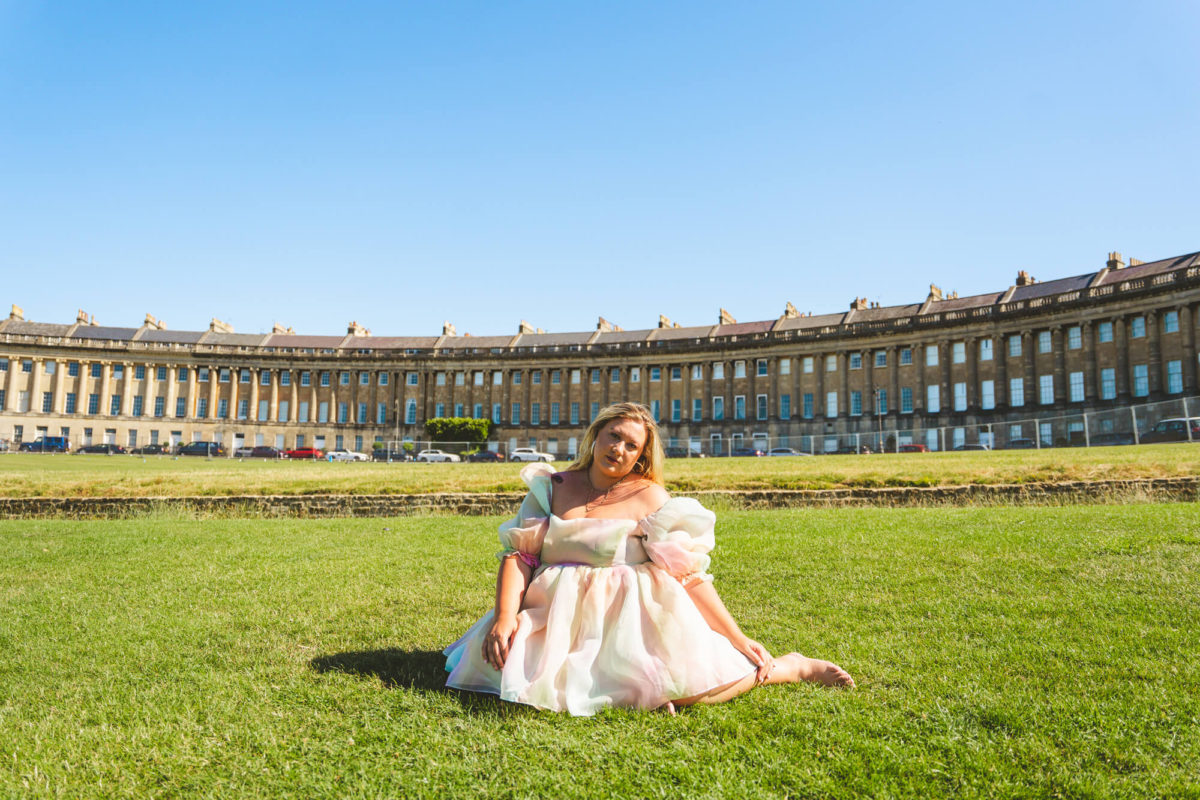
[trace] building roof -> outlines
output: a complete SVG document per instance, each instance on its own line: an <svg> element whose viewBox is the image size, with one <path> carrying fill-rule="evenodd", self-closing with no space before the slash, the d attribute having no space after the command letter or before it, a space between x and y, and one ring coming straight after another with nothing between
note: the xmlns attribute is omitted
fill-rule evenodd
<svg viewBox="0 0 1200 800"><path fill-rule="evenodd" d="M375 350L432 349L438 341L439 337L372 336L365 340L370 348ZM512 337L504 337L506 341Z"/></svg>
<svg viewBox="0 0 1200 800"><path fill-rule="evenodd" d="M985 306L995 305L1004 294L1003 291L958 298L952 298L931 302L925 313L934 313L963 310ZM856 313L855 320L859 319Z"/></svg>
<svg viewBox="0 0 1200 800"><path fill-rule="evenodd" d="M840 325L847 315L846 311L829 314L803 316L782 320L776 324L775 330L798 330Z"/></svg>
<svg viewBox="0 0 1200 800"><path fill-rule="evenodd" d="M285 334L269 334L262 346L281 348L291 348L334 349L339 348L346 336L328 336Z"/></svg>
<svg viewBox="0 0 1200 800"><path fill-rule="evenodd" d="M72 326L52 323L45 323L11 319L6 319L0 328L0 332L18 335L43 336L66 336Z"/></svg>
<svg viewBox="0 0 1200 800"><path fill-rule="evenodd" d="M138 341L189 344L193 344L199 342L205 332L189 331L179 331L147 329L138 337Z"/></svg>
<svg viewBox="0 0 1200 800"><path fill-rule="evenodd" d="M583 331L585 332L519 334L512 346L525 347L545 347L579 345L586 344L592 337L595 331Z"/></svg>
<svg viewBox="0 0 1200 800"><path fill-rule="evenodd" d="M82 339L128 341L132 340L139 329L135 328L115 327L87 325L80 325L71 336Z"/></svg>
<svg viewBox="0 0 1200 800"><path fill-rule="evenodd" d="M512 334L505 336L447 336L442 338L438 347L447 349L480 348L486 349L507 347L514 337Z"/></svg>
<svg viewBox="0 0 1200 800"><path fill-rule="evenodd" d="M200 343L207 345L239 346L256 347L264 344L271 334L253 334L219 333L208 331L204 335Z"/></svg>
<svg viewBox="0 0 1200 800"><path fill-rule="evenodd" d="M771 320L757 321L751 322L717 325L712 332L712 337L720 337L738 335L748 335L769 332L774 326L777 320Z"/></svg>
<svg viewBox="0 0 1200 800"><path fill-rule="evenodd" d="M658 341L664 341L685 339L708 338L714 327L713 325L673 328L658 328L650 331L649 338Z"/></svg>

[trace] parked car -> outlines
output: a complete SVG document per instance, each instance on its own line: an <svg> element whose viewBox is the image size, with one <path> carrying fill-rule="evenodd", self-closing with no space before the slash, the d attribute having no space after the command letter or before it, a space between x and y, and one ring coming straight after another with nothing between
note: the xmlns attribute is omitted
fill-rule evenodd
<svg viewBox="0 0 1200 800"><path fill-rule="evenodd" d="M234 453L234 457L239 458L244 458L251 457L253 450L253 446L243 446L235 449Z"/></svg>
<svg viewBox="0 0 1200 800"><path fill-rule="evenodd" d="M283 454L281 450L271 446L260 445L254 447L249 456L253 458L274 459L282 458Z"/></svg>
<svg viewBox="0 0 1200 800"><path fill-rule="evenodd" d="M1038 446L1034 439L1028 438L1016 438L1010 440L1006 449L1036 449Z"/></svg>
<svg viewBox="0 0 1200 800"><path fill-rule="evenodd" d="M1188 428L1190 423L1192 441L1200 441L1200 417L1193 417L1189 419L1180 417L1161 420L1149 431L1140 435L1140 442L1144 444L1150 443L1188 441Z"/></svg>
<svg viewBox="0 0 1200 800"><path fill-rule="evenodd" d="M148 444L132 449L129 453L136 455L160 455L169 454L170 451L168 446L160 444Z"/></svg>
<svg viewBox="0 0 1200 800"><path fill-rule="evenodd" d="M1093 435L1089 438L1091 446L1106 446L1129 445L1135 444L1135 436L1131 433L1127 433L1108 432Z"/></svg>
<svg viewBox="0 0 1200 800"><path fill-rule="evenodd" d="M900 444L898 448L898 453L924 453L929 452L929 448L927 445L918 443L909 443L907 444Z"/></svg>
<svg viewBox="0 0 1200 800"><path fill-rule="evenodd" d="M988 451L991 449L988 445L980 443L965 443L954 448L955 451Z"/></svg>
<svg viewBox="0 0 1200 800"><path fill-rule="evenodd" d="M324 453L321 449L313 447L301 447L284 451L284 457L291 459L301 459L318 460L324 457Z"/></svg>
<svg viewBox="0 0 1200 800"><path fill-rule="evenodd" d="M468 461L476 463L497 463L505 461L504 453L497 451L483 449L472 453L468 457Z"/></svg>
<svg viewBox="0 0 1200 800"><path fill-rule="evenodd" d="M431 463L438 462L445 463L461 461L461 457L455 454L449 453L436 449L427 449L419 452L415 460L418 462Z"/></svg>
<svg viewBox="0 0 1200 800"><path fill-rule="evenodd" d="M372 458L376 461L408 462L413 460L413 456L410 452L402 450L394 450L378 449L373 451Z"/></svg>
<svg viewBox="0 0 1200 800"><path fill-rule="evenodd" d="M225 455L226 451L221 445L215 442L205 441L196 441L181 446L177 451L177 455L190 456L220 457Z"/></svg>
<svg viewBox="0 0 1200 800"><path fill-rule="evenodd" d="M668 458L684 458L689 457L689 453L688 448L676 446L674 447L668 447L664 448L664 455Z"/></svg>
<svg viewBox="0 0 1200 800"><path fill-rule="evenodd" d="M733 449L730 456L739 457L757 457L764 456L765 452L761 449L750 447L743 447Z"/></svg>
<svg viewBox="0 0 1200 800"><path fill-rule="evenodd" d="M810 454L788 447L777 447L769 450L766 454L768 456L809 456Z"/></svg>
<svg viewBox="0 0 1200 800"><path fill-rule="evenodd" d="M78 454L126 454L125 448L119 445L113 444L94 444L84 446L75 451Z"/></svg>
<svg viewBox="0 0 1200 800"><path fill-rule="evenodd" d="M19 447L19 452L69 452L70 448L68 437L62 436L44 436L28 442L22 442Z"/></svg>
<svg viewBox="0 0 1200 800"><path fill-rule="evenodd" d="M354 462L361 461L365 462L370 460L368 456L364 453L353 451L343 448L339 448L327 452L325 456L326 460L331 462L336 461Z"/></svg>
<svg viewBox="0 0 1200 800"><path fill-rule="evenodd" d="M528 447L513 449L509 455L509 461L514 462L539 462L552 463L555 459L552 454L540 452L534 448Z"/></svg>

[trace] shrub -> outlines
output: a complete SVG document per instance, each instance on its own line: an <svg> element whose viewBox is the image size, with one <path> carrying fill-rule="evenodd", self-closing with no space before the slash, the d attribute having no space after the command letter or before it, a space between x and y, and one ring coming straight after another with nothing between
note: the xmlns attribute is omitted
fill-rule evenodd
<svg viewBox="0 0 1200 800"><path fill-rule="evenodd" d="M493 425L490 419L451 417L449 418L433 418L426 421L424 425L428 437L435 442L462 442L481 443L486 441Z"/></svg>

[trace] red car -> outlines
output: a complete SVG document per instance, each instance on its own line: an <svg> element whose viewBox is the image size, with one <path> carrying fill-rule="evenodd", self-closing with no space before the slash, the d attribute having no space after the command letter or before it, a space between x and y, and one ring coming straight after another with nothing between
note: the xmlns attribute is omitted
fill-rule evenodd
<svg viewBox="0 0 1200 800"><path fill-rule="evenodd" d="M306 459L319 460L324 457L324 452L318 448L310 447L297 448L284 451L283 456L289 459Z"/></svg>
<svg viewBox="0 0 1200 800"><path fill-rule="evenodd" d="M920 453L929 452L928 446L924 444L914 443L902 444L898 446L898 452L903 453Z"/></svg>

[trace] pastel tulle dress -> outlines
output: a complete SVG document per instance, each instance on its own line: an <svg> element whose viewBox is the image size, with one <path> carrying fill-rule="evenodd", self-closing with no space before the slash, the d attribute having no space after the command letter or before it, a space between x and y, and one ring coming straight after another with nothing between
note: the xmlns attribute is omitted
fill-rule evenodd
<svg viewBox="0 0 1200 800"><path fill-rule="evenodd" d="M738 680L754 671L753 664L722 635L710 629L680 581L711 580L706 571L714 541L714 515L692 498L673 498L643 520L581 518L565 520L551 514L552 467L538 463L525 467L520 474L530 489L516 517L500 526L501 558L517 551L526 563L537 565L518 616L518 625L504 669L497 671L482 658L482 643L495 613L490 611L446 650L449 687L496 694L505 700L578 715L590 715L606 707L655 708L670 700L692 696Z"/></svg>

